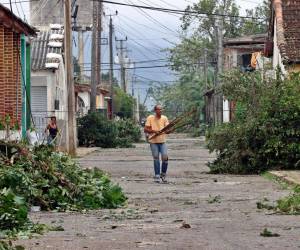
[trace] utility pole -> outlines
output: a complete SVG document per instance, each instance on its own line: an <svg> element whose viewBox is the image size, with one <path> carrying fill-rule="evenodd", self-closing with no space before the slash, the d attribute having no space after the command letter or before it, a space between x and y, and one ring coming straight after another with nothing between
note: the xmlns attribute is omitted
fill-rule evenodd
<svg viewBox="0 0 300 250"><path fill-rule="evenodd" d="M72 64L73 66L72 53L72 40L71 17L71 11L70 0L65 0L64 3L65 31L64 41L65 51L65 58L66 76L68 95L68 106L67 104L68 109L67 130L67 139L66 137L67 145L67 150L70 155L76 155L76 142L75 138L76 132L75 125L76 127L75 118L75 95L73 77L73 69Z"/></svg>
<svg viewBox="0 0 300 250"><path fill-rule="evenodd" d="M127 41L127 35L125 39L119 39L115 38L116 41L121 43L119 49L118 47L116 48L120 50L120 56L119 61L120 59L121 73L121 86L124 92L126 93L127 91L126 81L126 77L125 64L124 55L123 51L127 48L124 48L123 42L126 41Z"/></svg>
<svg viewBox="0 0 300 250"><path fill-rule="evenodd" d="M139 90L136 92L138 92L137 97L137 106L136 115L136 119L140 124L140 103L139 105L140 99Z"/></svg>
<svg viewBox="0 0 300 250"><path fill-rule="evenodd" d="M109 118L112 119L113 119L114 110L113 105L113 69L114 71L113 66L113 25L112 16L114 15L108 15L110 16L109 29L109 60L110 68L109 73L110 91L109 110ZM119 14L118 13L117 10L115 15Z"/></svg>
<svg viewBox="0 0 300 250"><path fill-rule="evenodd" d="M223 70L223 15L224 11L222 6L221 13L221 14L218 21L217 30L218 42L217 46L217 50L218 54L217 55L217 86L218 88L221 84L220 79L220 74L222 74ZM216 110L215 123L219 124L223 122L223 97L222 93L215 93L215 108Z"/></svg>
<svg viewBox="0 0 300 250"><path fill-rule="evenodd" d="M78 62L80 66L80 70L79 75L80 79L80 83L82 83L83 78L84 74L84 45L83 38L84 30L80 29L78 31Z"/></svg>
<svg viewBox="0 0 300 250"><path fill-rule="evenodd" d="M208 78L207 73L208 69L207 62L207 48L205 48L204 51L204 71L205 87L206 91L208 88L208 81L207 76Z"/></svg>
<svg viewBox="0 0 300 250"><path fill-rule="evenodd" d="M137 114L136 113L138 110L138 101L135 97L134 89L135 85L137 79L136 76L132 76L131 90L132 92L131 94L134 101L133 104L133 119L137 118Z"/></svg>
<svg viewBox="0 0 300 250"><path fill-rule="evenodd" d="M204 52L204 72L205 88L205 93L207 92L208 88L208 84L207 73L208 69L207 64L207 50L205 47ZM205 120L208 125L210 121L210 107L209 98L206 94L204 97L205 103Z"/></svg>
<svg viewBox="0 0 300 250"><path fill-rule="evenodd" d="M131 93L132 92L131 94L133 98L134 97L134 93L135 95L134 90L135 84L137 80L137 77L136 76L132 76Z"/></svg>
<svg viewBox="0 0 300 250"><path fill-rule="evenodd" d="M102 1L93 1L93 18L92 39L92 52L91 50L92 57L92 61L91 82L91 88L90 109L93 112L97 111L96 110L96 99L97 87L101 82L101 41L102 19Z"/></svg>

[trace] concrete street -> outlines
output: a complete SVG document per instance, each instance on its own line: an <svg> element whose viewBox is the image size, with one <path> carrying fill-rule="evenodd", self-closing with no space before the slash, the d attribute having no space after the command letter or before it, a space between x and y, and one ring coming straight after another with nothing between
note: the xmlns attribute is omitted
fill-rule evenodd
<svg viewBox="0 0 300 250"><path fill-rule="evenodd" d="M128 205L124 208L113 210L90 211L85 214L73 213L38 212L32 214L32 218L37 221L54 225L61 225L65 231L51 232L39 237L30 240L18 241L29 249L122 249L126 250L137 249L181 250L186 249L204 250L267 249L300 249L300 226L299 217L276 214L272 211L256 209L256 202L267 199L271 202L283 196L287 195L289 191L283 189L277 184L260 176L246 176L212 175L207 173L208 169L205 163L213 158L204 147L204 140L188 138L183 135L178 135L169 139L169 184L157 184L153 182L152 160L149 147L146 143L137 144L134 149L101 149L79 159L79 163L84 167L98 167L109 173L114 181L120 184L128 197ZM266 228L280 237L263 237L259 235Z"/></svg>

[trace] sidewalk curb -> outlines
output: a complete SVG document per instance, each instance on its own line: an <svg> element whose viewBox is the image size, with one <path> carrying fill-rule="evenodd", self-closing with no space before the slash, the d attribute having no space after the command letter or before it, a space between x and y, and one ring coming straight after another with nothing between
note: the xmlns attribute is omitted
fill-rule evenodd
<svg viewBox="0 0 300 250"><path fill-rule="evenodd" d="M300 171L290 170L292 171L269 171L267 172L274 176L281 179L289 184L296 185L300 185Z"/></svg>
<svg viewBox="0 0 300 250"><path fill-rule="evenodd" d="M81 158L90 154L99 150L101 149L98 147L84 148L86 147L78 147L76 151L76 156L77 158Z"/></svg>

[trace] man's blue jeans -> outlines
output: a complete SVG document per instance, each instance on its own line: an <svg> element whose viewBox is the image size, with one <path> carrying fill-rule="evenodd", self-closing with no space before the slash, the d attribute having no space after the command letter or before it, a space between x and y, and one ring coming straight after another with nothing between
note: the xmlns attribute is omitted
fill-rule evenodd
<svg viewBox="0 0 300 250"><path fill-rule="evenodd" d="M154 169L155 175L160 175L160 165L159 154L161 154L162 164L161 168L161 172L162 174L166 174L168 165L168 160L167 147L165 143L150 143L150 147L151 149L154 162Z"/></svg>

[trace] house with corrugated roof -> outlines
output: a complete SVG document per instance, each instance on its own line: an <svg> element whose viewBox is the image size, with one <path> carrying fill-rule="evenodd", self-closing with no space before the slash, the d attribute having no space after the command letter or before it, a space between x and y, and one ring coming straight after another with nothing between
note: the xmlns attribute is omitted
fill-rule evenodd
<svg viewBox="0 0 300 250"><path fill-rule="evenodd" d="M66 132L67 108L67 102L68 92L65 77L65 65L63 57L63 51L64 31L62 25L56 24L51 24L50 27L42 28L35 39L33 39L32 44L31 56L32 60L31 69L32 73L31 80L31 110L36 130L39 135L39 140L43 140L45 136L44 131L50 117L55 115L61 132L61 136L58 141L60 146L64 145Z"/></svg>
<svg viewBox="0 0 300 250"><path fill-rule="evenodd" d="M36 32L35 28L29 25L23 21L7 8L0 3L0 86L1 90L0 99L0 118L1 122L0 135L1 139L21 139L21 137L25 138L27 129L31 126L30 103L30 37L35 36Z"/></svg>
<svg viewBox="0 0 300 250"><path fill-rule="evenodd" d="M271 0L271 13L268 38L270 46L267 46L268 51L267 49L266 53L272 56L273 68L275 69L279 67L283 73L294 71L300 71L300 0Z"/></svg>

